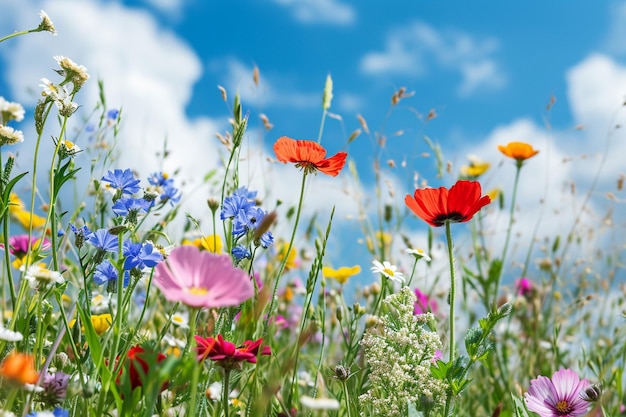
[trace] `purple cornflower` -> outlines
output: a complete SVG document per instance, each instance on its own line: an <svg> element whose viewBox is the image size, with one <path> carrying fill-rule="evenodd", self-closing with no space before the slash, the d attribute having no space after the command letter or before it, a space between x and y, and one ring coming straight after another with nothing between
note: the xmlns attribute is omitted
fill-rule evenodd
<svg viewBox="0 0 626 417"><path fill-rule="evenodd" d="M140 185L139 187L140 180L136 179L131 169L122 170L120 169L116 169L113 171L109 170L106 175L102 177L102 181L109 183L111 187L117 190L122 194L127 194L131 195L136 193L140 191Z"/></svg>
<svg viewBox="0 0 626 417"><path fill-rule="evenodd" d="M414 305L414 314L422 314L427 312L431 312L437 314L438 308L436 301L429 298L428 294L422 293L419 289L415 289L414 292L416 297L416 301Z"/></svg>
<svg viewBox="0 0 626 417"><path fill-rule="evenodd" d="M118 278L118 271L114 265L107 259L106 259L96 267L93 277L94 282L98 285L107 284L110 286L116 283ZM128 285L130 279L130 275L128 271L124 271L124 288Z"/></svg>
<svg viewBox="0 0 626 417"><path fill-rule="evenodd" d="M127 216L131 220L136 220L138 215L145 214L149 211L153 204L153 202L146 200L142 198L134 198L123 198L119 199L114 203L112 207L112 211L119 216Z"/></svg>
<svg viewBox="0 0 626 417"><path fill-rule="evenodd" d="M525 396L525 401L529 410L538 414L542 417L575 417L585 415L589 406L583 399L581 395L590 384L586 379L580 380L577 374L573 371L569 369L561 369L553 374L551 379L544 376L539 376L535 379L531 380L529 389Z"/></svg>
<svg viewBox="0 0 626 417"><path fill-rule="evenodd" d="M85 240L89 243L94 246L98 249L105 252L116 252L118 249L118 237L112 234L106 229L98 229L97 231L93 232L86 236Z"/></svg>
<svg viewBox="0 0 626 417"><path fill-rule="evenodd" d="M159 250L154 248L153 242L148 241L144 243L134 243L128 240L123 243L123 254L126 258L124 264L124 269L129 270L133 268L137 268L141 270L146 267L150 268L154 267L163 260L163 256Z"/></svg>
<svg viewBox="0 0 626 417"><path fill-rule="evenodd" d="M58 371L54 373L47 373L44 377L42 384L43 391L41 395L43 396L43 401L48 405L54 406L62 403L66 397L67 389L71 376L61 371Z"/></svg>

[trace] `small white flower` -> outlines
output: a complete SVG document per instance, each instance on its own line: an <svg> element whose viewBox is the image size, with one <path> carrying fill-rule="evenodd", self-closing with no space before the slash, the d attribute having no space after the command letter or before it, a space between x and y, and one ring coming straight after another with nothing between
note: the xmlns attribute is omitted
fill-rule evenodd
<svg viewBox="0 0 626 417"><path fill-rule="evenodd" d="M429 262L432 260L430 256L423 250L418 248L408 248L407 250L406 248L406 253L413 255L417 258L415 259L420 259L422 258Z"/></svg>
<svg viewBox="0 0 626 417"><path fill-rule="evenodd" d="M65 86L60 86L53 83L46 78L40 78L41 84L38 86L42 87L42 96L46 97L50 96L53 100L58 101L62 101L66 99L69 94Z"/></svg>
<svg viewBox="0 0 626 417"><path fill-rule="evenodd" d="M14 413L10 411L2 410L0 410L0 417L16 417Z"/></svg>
<svg viewBox="0 0 626 417"><path fill-rule="evenodd" d="M172 314L171 319L172 324L181 328L181 329L185 329L188 328L189 322L189 314L185 312L176 312Z"/></svg>
<svg viewBox="0 0 626 417"><path fill-rule="evenodd" d="M18 121L22 121L24 117L25 111L22 105L18 103L14 102L10 102L6 100L2 97L0 97L0 122L6 123L12 120Z"/></svg>
<svg viewBox="0 0 626 417"><path fill-rule="evenodd" d="M12 127L0 125L0 146L5 145L10 145L22 142L24 141L24 139L22 131L13 129Z"/></svg>
<svg viewBox="0 0 626 417"><path fill-rule="evenodd" d="M38 14L42 20L38 28L39 30L51 32L50 33L54 36L58 35L57 34L56 30L53 23L45 11L41 10Z"/></svg>
<svg viewBox="0 0 626 417"><path fill-rule="evenodd" d="M4 328L2 324L0 322L0 340L1 340L9 342L15 342L23 340L23 336L21 333L17 332Z"/></svg>
<svg viewBox="0 0 626 417"><path fill-rule="evenodd" d="M61 284L65 282L65 281L61 274L57 271L52 271L47 269L40 265L32 265L27 270L24 278L28 281L31 288L36 289L50 285L57 284Z"/></svg>
<svg viewBox="0 0 626 417"><path fill-rule="evenodd" d="M109 311L109 302L108 298L101 294L97 293L94 291L92 295L91 304L91 310L92 314L101 314L105 313Z"/></svg>
<svg viewBox="0 0 626 417"><path fill-rule="evenodd" d="M375 266L371 267L371 272L381 274L390 279L397 282L404 283L404 274L398 271L396 266L387 261L380 262L376 260L371 263Z"/></svg>
<svg viewBox="0 0 626 417"><path fill-rule="evenodd" d="M81 65L76 64L69 58L62 56L54 56L54 58L62 69L66 78L71 80L74 85L74 92L78 90L90 77L87 72L87 68Z"/></svg>
<svg viewBox="0 0 626 417"><path fill-rule="evenodd" d="M303 407L313 410L337 410L341 407L339 403L336 399L328 398L313 398L305 395L300 397L300 401Z"/></svg>
<svg viewBox="0 0 626 417"><path fill-rule="evenodd" d="M169 346L173 348L177 348L182 349L186 346L186 341L181 340L176 338L169 334L165 334L162 340Z"/></svg>

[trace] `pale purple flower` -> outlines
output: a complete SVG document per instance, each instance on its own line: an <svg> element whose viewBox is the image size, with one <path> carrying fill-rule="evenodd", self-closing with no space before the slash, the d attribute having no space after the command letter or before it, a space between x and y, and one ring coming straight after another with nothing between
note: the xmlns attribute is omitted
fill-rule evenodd
<svg viewBox="0 0 626 417"><path fill-rule="evenodd" d="M163 293L166 299L175 302L180 302L192 307L203 307L212 308L238 305L254 295L254 285L246 272L233 266L230 255L220 255L205 251L201 251L193 245L185 245L172 250L166 261L160 263L156 266L154 276L154 283Z"/></svg>
<svg viewBox="0 0 626 417"><path fill-rule="evenodd" d="M535 379L531 380L529 389L525 396L525 401L529 410L538 414L542 417L575 417L585 415L589 406L580 395L590 385L587 379L580 380L577 374L573 371L569 369L561 369L553 374L551 379L544 376L539 376Z"/></svg>

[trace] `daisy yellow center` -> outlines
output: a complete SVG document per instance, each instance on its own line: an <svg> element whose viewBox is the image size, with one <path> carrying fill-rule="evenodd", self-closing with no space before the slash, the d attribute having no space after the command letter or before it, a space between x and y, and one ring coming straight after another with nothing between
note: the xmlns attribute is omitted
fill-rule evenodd
<svg viewBox="0 0 626 417"><path fill-rule="evenodd" d="M188 292L194 295L199 295L197 296L205 295L209 292L208 289L199 287L192 287L187 289Z"/></svg>
<svg viewBox="0 0 626 417"><path fill-rule="evenodd" d="M172 317L172 321L176 322L177 323L183 323L184 321L182 317L180 316L176 316L176 315ZM207 290L206 292L208 292ZM201 293L200 295L202 295Z"/></svg>
<svg viewBox="0 0 626 417"><path fill-rule="evenodd" d="M385 274L392 276L395 276L395 272L392 269L387 268L383 269L383 271Z"/></svg>

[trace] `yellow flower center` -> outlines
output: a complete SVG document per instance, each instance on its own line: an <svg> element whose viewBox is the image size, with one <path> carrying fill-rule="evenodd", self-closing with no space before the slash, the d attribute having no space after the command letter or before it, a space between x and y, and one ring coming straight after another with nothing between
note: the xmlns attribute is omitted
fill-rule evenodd
<svg viewBox="0 0 626 417"><path fill-rule="evenodd" d="M392 270L388 268L384 268L386 269L383 269L383 272L388 275L393 276L395 276L395 272Z"/></svg>
<svg viewBox="0 0 626 417"><path fill-rule="evenodd" d="M209 290L205 288L197 287L192 287L187 290L191 294L200 296L208 294Z"/></svg>
<svg viewBox="0 0 626 417"><path fill-rule="evenodd" d="M567 401L565 400L561 400L556 404L556 408L559 412L568 413L571 411L570 407Z"/></svg>

